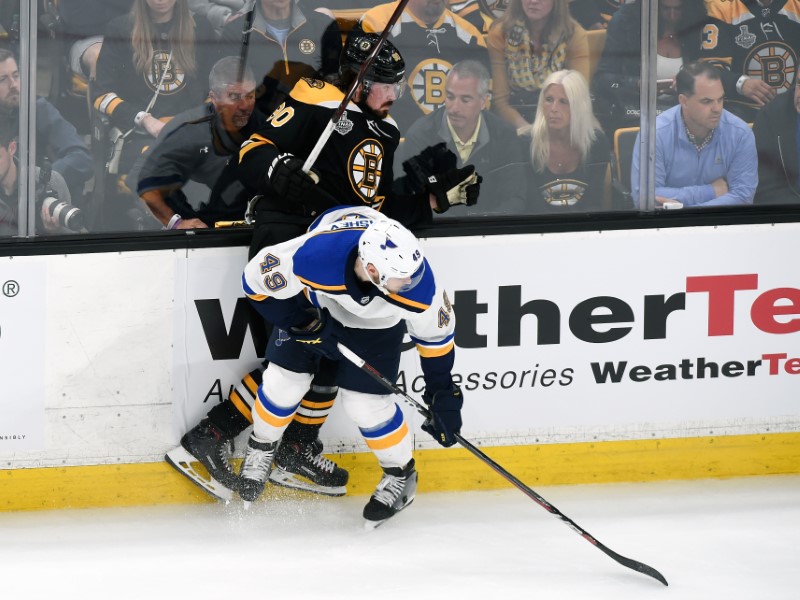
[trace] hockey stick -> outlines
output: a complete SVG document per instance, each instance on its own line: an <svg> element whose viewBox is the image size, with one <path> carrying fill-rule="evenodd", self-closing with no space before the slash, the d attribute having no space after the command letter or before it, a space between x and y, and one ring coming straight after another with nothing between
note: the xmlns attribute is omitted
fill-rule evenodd
<svg viewBox="0 0 800 600"><path fill-rule="evenodd" d="M244 76L249 49L249 43L256 7L254 2L252 9L245 14L242 35L238 75L237 82L241 84L244 80Z"/></svg>
<svg viewBox="0 0 800 600"><path fill-rule="evenodd" d="M536 492L518 479L464 438L457 432L454 436L461 446L466 449L547 511L560 519L589 542L620 564L657 580L667 586L668 582L661 573L646 564L624 557L607 547L596 539ZM344 345L339 343L338 348L342 355L381 384L389 391L399 396L428 420L431 416L430 410L407 394L373 367Z"/></svg>
<svg viewBox="0 0 800 600"><path fill-rule="evenodd" d="M380 50L390 31L404 10L409 0L400 0L370 54L361 66L357 75L312 150L308 156L303 166L303 171L308 173L327 142L359 86L362 82L367 71Z"/></svg>

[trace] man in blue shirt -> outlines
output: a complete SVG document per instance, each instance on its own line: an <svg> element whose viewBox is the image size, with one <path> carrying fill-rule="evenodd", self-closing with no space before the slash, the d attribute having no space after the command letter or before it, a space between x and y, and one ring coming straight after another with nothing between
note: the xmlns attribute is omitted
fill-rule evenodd
<svg viewBox="0 0 800 600"><path fill-rule="evenodd" d="M736 205L752 204L758 181L758 163L753 133L745 122L723 109L724 91L718 68L706 63L690 63L683 66L675 79L680 104L658 115L656 122L656 182L655 199L657 208L669 201L679 201L684 207ZM639 177L639 153L634 151L631 175L631 186L634 203L641 208L645 204L640 200ZM639 145L638 137L635 147Z"/></svg>

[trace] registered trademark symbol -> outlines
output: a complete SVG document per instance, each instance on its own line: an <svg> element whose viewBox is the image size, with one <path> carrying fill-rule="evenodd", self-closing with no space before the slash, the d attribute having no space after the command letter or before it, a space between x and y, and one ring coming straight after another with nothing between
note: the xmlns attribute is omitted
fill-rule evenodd
<svg viewBox="0 0 800 600"><path fill-rule="evenodd" d="M2 288L3 294L7 297L14 297L19 293L20 289L19 283L13 280L8 280L3 284Z"/></svg>

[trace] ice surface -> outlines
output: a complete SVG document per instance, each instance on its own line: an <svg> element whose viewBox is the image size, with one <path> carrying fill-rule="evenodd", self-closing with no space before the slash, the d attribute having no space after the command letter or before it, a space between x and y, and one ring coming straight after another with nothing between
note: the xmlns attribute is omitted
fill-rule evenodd
<svg viewBox="0 0 800 600"><path fill-rule="evenodd" d="M761 598L795 600L800 598L800 475L685 482L544 487L535 490L612 550L660 570L670 582L670 588L618 564L518 491L422 494L402 513L375 531L364 531L361 511L367 497L326 498L268 488L268 494L245 513L240 504L80 510L0 514L0 589L4 598L162 599L253 598L409 600L442 598L640 600L652 598L729 600Z"/></svg>

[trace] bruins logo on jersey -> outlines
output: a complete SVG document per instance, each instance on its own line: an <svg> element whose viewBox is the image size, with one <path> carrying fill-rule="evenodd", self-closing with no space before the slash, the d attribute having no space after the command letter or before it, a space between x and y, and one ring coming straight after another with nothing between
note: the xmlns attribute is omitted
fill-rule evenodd
<svg viewBox="0 0 800 600"><path fill-rule="evenodd" d="M379 200L377 195L382 175L382 164L384 156L384 150L380 142L374 139L366 139L352 150L348 163L351 186L364 203L372 205Z"/></svg>
<svg viewBox="0 0 800 600"><path fill-rule="evenodd" d="M154 91L159 87L159 93L166 95L174 94L184 87L186 76L182 69L176 66L174 61L170 61L168 52L158 50L154 52L151 61L151 68L145 72L145 80L149 88Z"/></svg>
<svg viewBox="0 0 800 600"><path fill-rule="evenodd" d="M543 185L540 189L545 202L554 207L560 207L573 206L581 200L586 190L586 183L572 179L562 179Z"/></svg>
<svg viewBox="0 0 800 600"><path fill-rule="evenodd" d="M445 99L445 84L447 75L452 67L451 63L441 59L428 59L422 61L412 70L408 82L413 99L423 113L428 114L443 104Z"/></svg>
<svg viewBox="0 0 800 600"><path fill-rule="evenodd" d="M789 89L794 85L797 61L797 55L793 48L784 42L768 42L759 45L749 53L744 63L744 74L761 79L781 93Z"/></svg>

